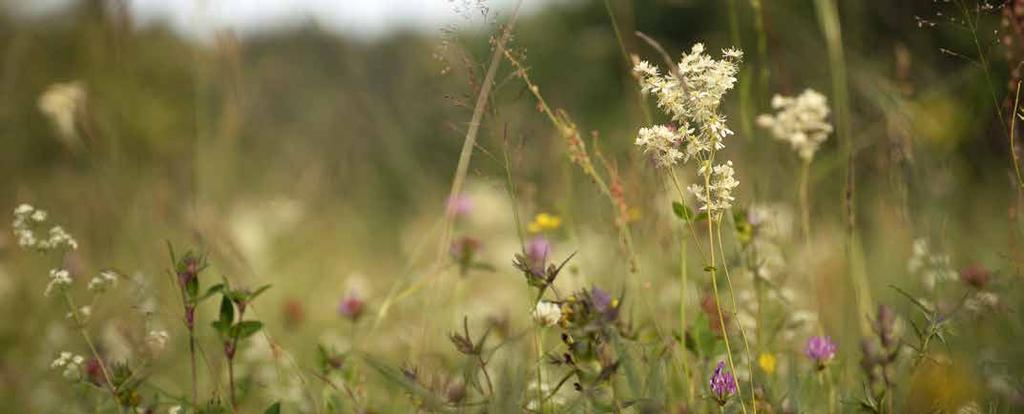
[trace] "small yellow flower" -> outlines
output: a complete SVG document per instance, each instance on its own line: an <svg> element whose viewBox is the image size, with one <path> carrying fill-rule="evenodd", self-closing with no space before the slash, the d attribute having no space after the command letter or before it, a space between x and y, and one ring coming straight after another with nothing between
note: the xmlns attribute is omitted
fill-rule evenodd
<svg viewBox="0 0 1024 414"><path fill-rule="evenodd" d="M776 358L773 354L767 353L763 353L758 357L758 362L759 366L766 374L771 375L775 372L777 362Z"/></svg>
<svg viewBox="0 0 1024 414"><path fill-rule="evenodd" d="M555 230L559 228L561 224L561 218L556 215L545 213L538 213L528 227L529 232L534 233L538 233L546 231Z"/></svg>

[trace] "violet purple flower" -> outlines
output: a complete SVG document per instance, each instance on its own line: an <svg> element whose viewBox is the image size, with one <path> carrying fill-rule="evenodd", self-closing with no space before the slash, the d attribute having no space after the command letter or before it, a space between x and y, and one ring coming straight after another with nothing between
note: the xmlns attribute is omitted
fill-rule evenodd
<svg viewBox="0 0 1024 414"><path fill-rule="evenodd" d="M720 406L724 406L728 400L729 397L737 391L737 387L735 379L733 375L725 370L724 361L719 361L709 382L710 389L713 397Z"/></svg>
<svg viewBox="0 0 1024 414"><path fill-rule="evenodd" d="M549 241L542 236L537 236L530 240L526 247L526 254L528 259L531 272L536 276L544 276L545 268L551 249L551 245Z"/></svg>
<svg viewBox="0 0 1024 414"><path fill-rule="evenodd" d="M834 358L838 346L833 342L829 336L813 336L808 339L805 350L805 355L816 363L819 369L823 369L828 361Z"/></svg>

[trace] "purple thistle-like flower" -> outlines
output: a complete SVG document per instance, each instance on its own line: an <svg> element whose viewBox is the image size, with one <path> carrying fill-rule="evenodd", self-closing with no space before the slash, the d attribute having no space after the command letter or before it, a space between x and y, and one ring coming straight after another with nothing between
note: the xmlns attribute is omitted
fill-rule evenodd
<svg viewBox="0 0 1024 414"><path fill-rule="evenodd" d="M528 256L531 272L538 276L542 276L551 250L551 245L549 241L542 236L537 236L530 240L526 248L526 255Z"/></svg>
<svg viewBox="0 0 1024 414"><path fill-rule="evenodd" d="M729 397L737 391L737 387L735 379L732 374L726 371L724 361L719 361L709 382L710 389L712 393L713 398L717 401L719 405L725 405Z"/></svg>
<svg viewBox="0 0 1024 414"><path fill-rule="evenodd" d="M805 350L805 354L811 359L816 362L820 370L825 367L823 366L834 357L838 346L833 342L829 336L813 336L808 339Z"/></svg>

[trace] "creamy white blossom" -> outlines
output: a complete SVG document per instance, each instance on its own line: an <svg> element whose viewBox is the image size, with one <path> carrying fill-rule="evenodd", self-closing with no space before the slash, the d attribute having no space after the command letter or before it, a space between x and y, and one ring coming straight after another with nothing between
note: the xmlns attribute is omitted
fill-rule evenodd
<svg viewBox="0 0 1024 414"><path fill-rule="evenodd" d="M47 286L43 295L49 297L55 289L62 289L71 285L72 281L69 271L62 269L51 269L49 273L50 277L50 281Z"/></svg>
<svg viewBox="0 0 1024 414"><path fill-rule="evenodd" d="M723 96L734 87L742 53L734 49L724 50L722 59L715 59L704 53L704 46L698 43L680 59L676 72L662 75L658 69L646 61L640 61L633 69L639 75L642 91L655 97L659 108L669 115L676 127L658 126L640 129L636 143L647 153L653 153L660 166L668 167L681 160L685 163L691 158L704 154L709 156L713 152L724 148L723 139L734 133L726 126L726 118L719 110Z"/></svg>
<svg viewBox="0 0 1024 414"><path fill-rule="evenodd" d="M33 248L43 251L60 249L75 250L79 247L77 241L59 225L51 227L45 236L37 235L36 230L42 228L48 217L48 213L44 210L39 209L27 204L21 204L14 211L14 220L12 224L13 232L18 241L19 246L26 249Z"/></svg>
<svg viewBox="0 0 1024 414"><path fill-rule="evenodd" d="M76 146L81 145L75 125L79 112L84 109L87 95L83 84L78 81L51 84L38 100L38 108L53 124L61 140L65 145Z"/></svg>
<svg viewBox="0 0 1024 414"><path fill-rule="evenodd" d="M706 167L702 168L700 173L705 176L709 176L708 186L694 184L689 187L689 191L701 202L700 210L708 212L709 215L716 216L723 211L732 207L732 201L735 201L731 191L738 186L739 182L734 177L734 171L732 161L727 161L725 164L717 165L712 168L710 172L706 171Z"/></svg>
<svg viewBox="0 0 1024 414"><path fill-rule="evenodd" d="M117 273L111 270L105 270L100 272L98 276L93 277L87 285L88 290L95 293L102 293L117 285L118 281L118 277Z"/></svg>
<svg viewBox="0 0 1024 414"><path fill-rule="evenodd" d="M56 370L62 370L62 376L69 380L77 380L81 378L82 371L81 369L85 360L82 356L74 354L70 352L65 351L60 353L58 357L51 363L51 369Z"/></svg>
<svg viewBox="0 0 1024 414"><path fill-rule="evenodd" d="M825 96L811 89L807 89L796 97L774 95L771 104L776 111L775 115L765 114L758 116L757 121L759 126L769 129L774 137L781 141L788 142L801 158L808 161L812 159L819 147L833 131L833 127L827 120L830 110Z"/></svg>
<svg viewBox="0 0 1024 414"><path fill-rule="evenodd" d="M539 301L536 305L532 313L532 317L536 323L544 327L551 327L558 323L562 317L561 307L556 303L548 301Z"/></svg>
<svg viewBox="0 0 1024 414"><path fill-rule="evenodd" d="M165 330L150 330L145 340L147 345L154 354L161 354L166 347L169 340L169 333Z"/></svg>

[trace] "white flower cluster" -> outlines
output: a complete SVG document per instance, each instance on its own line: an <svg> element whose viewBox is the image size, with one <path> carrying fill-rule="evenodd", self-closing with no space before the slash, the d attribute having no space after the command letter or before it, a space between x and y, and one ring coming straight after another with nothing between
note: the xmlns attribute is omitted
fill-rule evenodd
<svg viewBox="0 0 1024 414"><path fill-rule="evenodd" d="M76 138L75 126L76 114L84 107L87 96L86 91L82 83L77 81L62 83L56 83L50 86L40 97L38 101L38 109L51 120L63 140L71 140Z"/></svg>
<svg viewBox="0 0 1024 414"><path fill-rule="evenodd" d="M72 284L72 280L68 271L63 269L51 269L49 273L50 280L44 292L44 296L49 297L55 289L63 289Z"/></svg>
<svg viewBox="0 0 1024 414"><path fill-rule="evenodd" d="M556 303L548 301L539 301L536 305L532 313L532 317L537 324L547 328L555 325L561 320L562 315L561 307Z"/></svg>
<svg viewBox="0 0 1024 414"><path fill-rule="evenodd" d="M64 248L75 251L78 247L77 242L60 226L54 226L50 228L45 238L40 238L35 231L44 224L48 217L47 212L27 204L21 204L14 211L13 232L22 248L35 248L42 251L54 250Z"/></svg>
<svg viewBox="0 0 1024 414"><path fill-rule="evenodd" d="M670 167L680 160L685 162L694 157L710 158L711 153L724 148L723 139L734 133L726 126L726 117L718 111L725 94L734 87L742 52L735 49L724 50L722 59L717 60L706 54L703 44L697 43L692 48L690 53L683 55L678 65L678 72L662 75L657 68L645 61L639 62L633 69L639 75L642 91L656 97L658 107L664 111L678 127L656 126L640 129L636 143L647 153L652 153L660 166Z"/></svg>
<svg viewBox="0 0 1024 414"><path fill-rule="evenodd" d="M914 240L913 249L913 253L907 264L908 272L915 276L920 276L925 289L932 291L938 281L947 281L956 280L958 276L956 271L952 268L950 260L948 256L943 254L932 253L927 240L921 238Z"/></svg>
<svg viewBox="0 0 1024 414"><path fill-rule="evenodd" d="M103 270L99 275L92 278L87 286L88 290L97 294L102 293L117 285L118 281L118 276L116 272L109 270Z"/></svg>
<svg viewBox="0 0 1024 414"><path fill-rule="evenodd" d="M802 159L810 161L819 147L833 131L833 127L827 120L830 110L825 96L811 89L807 89L796 97L790 97L775 95L772 99L771 106L777 111L775 115L763 114L756 119L759 126L769 129L775 138L789 143Z"/></svg>
<svg viewBox="0 0 1024 414"><path fill-rule="evenodd" d="M63 377L69 380L77 380L81 378L82 370L82 366L84 362L84 357L64 351L60 353L58 357L51 363L51 369L56 370L61 369Z"/></svg>
<svg viewBox="0 0 1024 414"><path fill-rule="evenodd" d="M732 207L732 202L734 198L731 193L733 189L737 187L740 183L734 177L734 171L731 160L723 164L715 166L711 169L707 187L696 184L691 185L688 189L702 204L699 210L708 212L710 216L717 214ZM702 176L709 176L706 165L699 171Z"/></svg>

